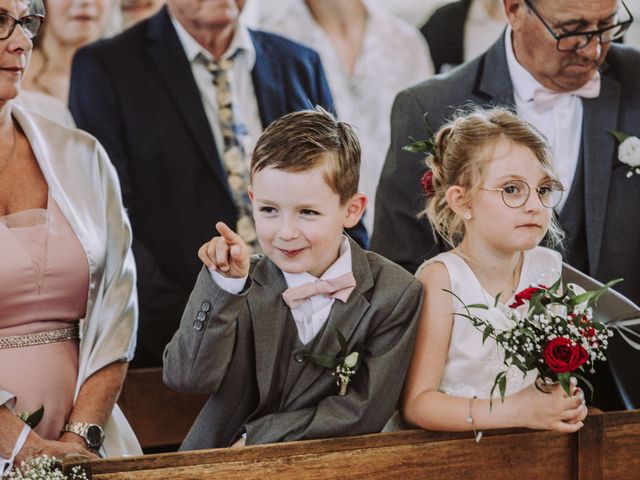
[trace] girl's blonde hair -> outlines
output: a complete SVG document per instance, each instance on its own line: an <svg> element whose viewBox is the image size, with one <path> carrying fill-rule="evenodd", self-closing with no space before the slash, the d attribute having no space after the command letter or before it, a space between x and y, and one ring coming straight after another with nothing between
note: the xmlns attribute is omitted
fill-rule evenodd
<svg viewBox="0 0 640 480"><path fill-rule="evenodd" d="M433 153L426 158L427 167L432 171L432 192L427 199L426 206L422 214L426 214L436 235L441 237L454 248L460 243L465 234L463 221L449 206L446 199L446 193L449 187L456 185L465 188L465 201L469 202L480 187L484 166L492 159L491 148L501 140L507 140L529 149L539 161L544 172L552 179L556 179L551 164L552 155L546 141L536 128L521 119L517 115L505 108L498 107L486 110L474 106L472 111L467 110L458 113L454 119L440 128L435 136ZM565 236L553 214L547 234L549 242L553 245L559 244Z"/></svg>

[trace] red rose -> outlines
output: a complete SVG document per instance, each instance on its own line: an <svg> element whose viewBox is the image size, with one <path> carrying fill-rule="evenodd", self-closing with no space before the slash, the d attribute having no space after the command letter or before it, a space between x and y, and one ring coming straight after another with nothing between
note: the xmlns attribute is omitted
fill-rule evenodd
<svg viewBox="0 0 640 480"><path fill-rule="evenodd" d="M433 185L433 174L431 170L427 170L421 178L420 182L424 191L428 197L432 197L435 193Z"/></svg>
<svg viewBox="0 0 640 480"><path fill-rule="evenodd" d="M515 301L508 307L512 308L516 308L524 304L524 301L530 300L534 293L538 291L546 290L549 288L544 285L540 285L536 287L529 287L515 294Z"/></svg>
<svg viewBox="0 0 640 480"><path fill-rule="evenodd" d="M567 338L562 337L558 337L548 342L543 353L544 360L552 372L557 373L563 373L575 371L581 365L587 361L588 357L587 351L580 345Z"/></svg>

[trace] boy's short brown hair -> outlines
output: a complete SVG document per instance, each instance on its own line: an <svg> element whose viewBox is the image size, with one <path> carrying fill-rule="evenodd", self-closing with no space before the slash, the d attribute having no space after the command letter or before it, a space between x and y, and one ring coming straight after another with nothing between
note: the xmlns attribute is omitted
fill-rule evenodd
<svg viewBox="0 0 640 480"><path fill-rule="evenodd" d="M256 173L269 167L292 172L303 172L324 163L325 167L325 180L332 190L339 195L341 204L347 202L358 190L361 150L358 139L351 126L346 123L337 121L334 116L318 105L315 109L295 112L285 115L271 123L260 136L253 152L251 167L251 178Z"/></svg>

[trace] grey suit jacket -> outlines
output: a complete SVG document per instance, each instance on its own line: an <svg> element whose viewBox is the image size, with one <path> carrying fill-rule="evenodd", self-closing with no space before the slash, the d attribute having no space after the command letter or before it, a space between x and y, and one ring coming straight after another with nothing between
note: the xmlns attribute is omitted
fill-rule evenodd
<svg viewBox="0 0 640 480"><path fill-rule="evenodd" d="M421 284L403 269L374 253L366 252L351 241L353 271L357 285L346 303L335 301L326 325L334 325L347 339L349 351L362 350L362 364L352 379L346 396L339 396L335 378L330 370L298 357L304 364L296 383L284 396L282 409L257 418L252 415L266 402L272 387L279 345L290 311L280 296L287 286L281 271L266 257L252 258L249 286L242 294L234 295L219 288L205 268L201 271L182 318L180 327L164 353L164 381L172 388L184 393L210 393L210 397L181 447L185 450L230 446L245 429L247 444L255 444L379 432L396 407L415 340L415 330L422 300ZM335 332L325 327L315 342L308 343L309 353L338 355L340 348Z"/></svg>
<svg viewBox="0 0 640 480"><path fill-rule="evenodd" d="M403 91L396 98L391 117L392 140L376 196L376 215L371 249L393 260L412 272L425 260L446 249L445 245L437 242L426 218L417 218L418 212L423 209L425 199L419 181L426 168L423 156L401 150L412 138L421 139L427 135L423 119L425 113L434 132L449 119L456 109L472 103L487 107L499 105L514 107L513 89L508 71L504 41L502 36L484 55L451 71ZM640 298L640 176L626 177L629 167L617 161L617 143L609 131L616 130L639 136L640 129L640 51L626 46L613 44L601 69L602 83L599 98L583 99L584 115L582 134L582 151L584 163L584 198L576 200L584 202L588 264L588 274L604 282L621 277L626 280L616 289L638 303Z"/></svg>

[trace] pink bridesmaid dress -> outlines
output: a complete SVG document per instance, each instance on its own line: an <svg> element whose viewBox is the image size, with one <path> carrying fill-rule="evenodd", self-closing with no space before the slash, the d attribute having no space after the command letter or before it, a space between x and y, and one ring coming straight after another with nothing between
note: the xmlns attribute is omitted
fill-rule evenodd
<svg viewBox="0 0 640 480"><path fill-rule="evenodd" d="M28 210L0 217L0 337L32 334L76 326L86 313L89 279L89 267L84 249L54 199L49 195L47 209ZM35 431L46 439L58 439L72 409L78 369L78 340L65 340L39 345L0 348L0 388L16 396L15 413L32 412L44 406L44 417Z"/></svg>

